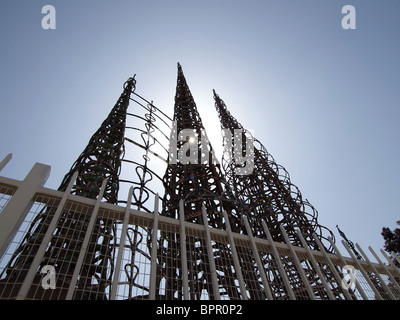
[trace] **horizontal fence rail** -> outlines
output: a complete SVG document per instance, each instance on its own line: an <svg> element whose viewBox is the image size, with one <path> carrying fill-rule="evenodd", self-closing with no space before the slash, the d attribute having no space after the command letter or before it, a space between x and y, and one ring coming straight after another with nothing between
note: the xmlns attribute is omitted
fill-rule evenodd
<svg viewBox="0 0 400 320"><path fill-rule="evenodd" d="M208 227L206 208L202 212L204 225L166 217L159 214L159 197L155 196L153 213L142 212L131 208L132 188L129 193L126 206L114 205L96 200L69 194L73 183L63 192L42 187L49 174L49 167L41 164L36 164L23 182L0 176L0 299L40 300L45 299L90 299L94 297L111 300L142 299L193 299L216 300L232 299L232 292L238 292L236 299L287 299L400 300L400 269L395 266L392 259L399 259L393 252L391 258L381 249L384 263L372 249L368 248L378 262L372 262L357 244L357 249L362 253L364 260L357 259L349 248L344 245L350 256L344 257L331 239L335 254L328 253L315 234L314 238L319 247L319 251L309 249L300 231L296 230L303 247L292 245L282 228L287 243L271 241L267 225L262 223L268 239L253 237L248 219L244 218L247 234L238 234L231 230L227 213L223 211L225 230ZM34 237L26 238L27 233L32 232L36 217L44 212L52 212L48 219L42 220L47 226ZM68 249L58 248L60 234L74 236ZM198 256L192 253L202 245L207 253L202 256L202 270L196 270ZM109 252L107 260L97 260L97 253ZM172 273L168 266L173 266L180 271L179 277ZM62 222L66 232L56 234ZM199 279L207 279L208 285L199 285ZM107 248L103 248L103 237L108 237ZM22 245L26 249L23 254L17 252ZM231 270L222 271L222 266L230 266ZM219 280L222 276L228 280L223 284ZM293 274L300 280L293 284ZM220 254L227 248L231 254ZM4 167L8 159L2 162Z"/></svg>

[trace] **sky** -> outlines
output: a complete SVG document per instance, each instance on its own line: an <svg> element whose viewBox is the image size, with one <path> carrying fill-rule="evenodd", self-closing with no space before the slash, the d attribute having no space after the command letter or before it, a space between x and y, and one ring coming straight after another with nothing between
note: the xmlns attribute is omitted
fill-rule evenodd
<svg viewBox="0 0 400 320"><path fill-rule="evenodd" d="M400 215L398 158L400 154L398 145L400 112L399 108L400 4L399 0L289 0L237 1L151 0L147 1L123 0L17 0L2 0L0 12L0 161L9 153L13 154L12 160L1 172L2 176L22 180L37 161L51 166L51 175L44 186L57 189L62 179L114 105L122 91L122 84L136 73L137 87L136 91L172 117L178 62L182 65L185 76L212 144L217 151L221 142L221 134L212 94L213 88L225 102L233 116L261 142L276 161L288 171L292 182L319 212L318 222L334 232L337 242L341 240L336 228L337 224L353 242L358 242L367 253L369 244L376 252L383 247L382 227L396 228ZM56 29L42 29L42 7L51 4L56 10ZM344 29L342 7L351 4L356 10L356 29Z"/></svg>

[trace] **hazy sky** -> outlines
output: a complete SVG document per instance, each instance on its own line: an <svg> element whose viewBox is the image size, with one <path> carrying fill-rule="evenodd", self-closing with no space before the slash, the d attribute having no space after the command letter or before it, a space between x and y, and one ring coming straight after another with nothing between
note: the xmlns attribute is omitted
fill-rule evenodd
<svg viewBox="0 0 400 320"><path fill-rule="evenodd" d="M284 166L290 174L292 181L319 212L319 222L332 230L340 242L335 226L339 225L351 240L360 244L366 252L369 244L377 251L383 246L382 227L395 228L400 215L398 158L400 153L398 142L400 130L399 91L399 68L400 0L320 0L206 1L58 0L3 0L0 13L0 137L0 160L12 151L13 159L0 175L22 180L36 161L50 165L52 172L45 186L55 189L115 103L127 78L136 73L138 93L150 100L172 117L178 62L180 62L209 136L214 147L220 143L219 123L212 95L213 88L226 103L231 113L262 142L278 163ZM42 7L49 4L56 8L56 30L42 29ZM356 30L342 29L343 5L353 5L356 10Z"/></svg>

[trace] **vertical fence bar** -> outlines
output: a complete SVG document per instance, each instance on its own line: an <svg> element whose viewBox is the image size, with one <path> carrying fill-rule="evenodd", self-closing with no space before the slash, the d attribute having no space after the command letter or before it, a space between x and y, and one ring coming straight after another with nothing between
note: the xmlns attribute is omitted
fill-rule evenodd
<svg viewBox="0 0 400 320"><path fill-rule="evenodd" d="M391 298L392 299L394 300L395 298L394 296L384 281L371 262L368 257L364 252L360 245L357 242L356 245L357 249L358 249L377 277L382 284L385 289Z"/></svg>
<svg viewBox="0 0 400 320"><path fill-rule="evenodd" d="M185 217L183 200L180 200L179 206L180 212L180 221L181 231L180 235L181 255L182 274L183 290L183 297L184 301L189 299L188 280L187 256L186 247L186 238L185 221Z"/></svg>
<svg viewBox="0 0 400 320"><path fill-rule="evenodd" d="M43 186L50 174L50 167L39 163L36 163L23 181L21 185L3 209L0 215L0 256L1 258L6 251L9 244L12 240L24 221L33 203L33 198L36 193L38 187Z"/></svg>
<svg viewBox="0 0 400 320"><path fill-rule="evenodd" d="M386 259L389 263L399 275L400 277L400 269L397 267L396 266L394 263L387 255L382 248L381 250L380 248L380 251L382 254Z"/></svg>
<svg viewBox="0 0 400 320"><path fill-rule="evenodd" d="M75 172L72 177L69 183L55 212L47 230L40 245L36 254L32 262L25 278L17 295L16 300L22 300L26 298L35 276L38 268L45 254L46 249L57 226L58 221L63 211L66 202L70 194L70 192L78 176L78 172Z"/></svg>
<svg viewBox="0 0 400 320"><path fill-rule="evenodd" d="M315 296L313 291L307 278L304 272L300 262L287 234L285 229L284 229L283 225L280 225L280 228L286 242L292 254L296 267L301 278L303 282L310 299L315 300Z"/></svg>
<svg viewBox="0 0 400 320"><path fill-rule="evenodd" d="M364 270L358 260L355 256L350 248L349 248L344 240L342 240L342 243L343 245L351 256L353 260L357 266L359 270L362 274L365 279L366 280L378 299L378 300L382 300L382 298L380 294L373 283L372 282L369 277Z"/></svg>
<svg viewBox="0 0 400 320"><path fill-rule="evenodd" d="M341 253L333 241L331 237L328 237L328 241L329 240L337 255L340 259L343 265L345 265L347 264L343 257ZM359 284L357 280L355 284L356 286L356 287L363 299L364 300L368 300L368 298L363 289ZM345 288L344 290L346 290Z"/></svg>
<svg viewBox="0 0 400 320"><path fill-rule="evenodd" d="M400 263L400 259L395 252L391 251L392 256L396 259L398 263Z"/></svg>
<svg viewBox="0 0 400 320"><path fill-rule="evenodd" d="M265 291L266 296L269 300L273 300L273 295L270 287L266 277L263 265L259 256L259 253L255 242L254 237L247 218L248 217L244 216L244 221L249 240L252 248L254 258L255 258L257 264L264 288L264 293Z"/></svg>
<svg viewBox="0 0 400 320"><path fill-rule="evenodd" d="M110 300L115 300L118 287L119 278L124 248L124 247L129 219L131 205L133 190L133 186L131 186L129 190L126 206L123 220L123 224L121 232L121 237L120 237L118 254L115 268L115 272L114 272L110 298Z"/></svg>
<svg viewBox="0 0 400 320"><path fill-rule="evenodd" d="M157 192L154 205L153 218L153 230L152 237L151 260L151 267L150 278L149 299L151 300L155 300L156 292L157 269L157 239L158 227L159 215L158 211L159 201L159 195Z"/></svg>
<svg viewBox="0 0 400 320"><path fill-rule="evenodd" d="M326 290L328 297L332 300L336 299L335 298L325 278L325 277L320 270L318 265L304 238L300 231L300 229L297 229L296 232L298 237L303 245L303 246L307 252L308 256L310 257L311 263L318 275L322 283Z"/></svg>
<svg viewBox="0 0 400 320"><path fill-rule="evenodd" d="M212 282L213 292L215 299L216 300L220 300L220 295L218 282L217 273L212 246L210 233L206 209L204 205L202 207L202 213L203 223L205 230L206 242L210 268Z"/></svg>
<svg viewBox="0 0 400 320"><path fill-rule="evenodd" d="M9 153L0 163L0 171L8 164L12 157L12 153Z"/></svg>
<svg viewBox="0 0 400 320"><path fill-rule="evenodd" d="M383 268L397 290L400 292L400 287L397 282L392 275L385 265L382 262L374 251L371 246L368 246L368 247L370 251L378 262L381 267Z"/></svg>
<svg viewBox="0 0 400 320"><path fill-rule="evenodd" d="M228 235L229 242L231 246L231 250L232 252L235 270L237 275L237 279L239 283L241 293L243 301L244 300L248 300L243 278L243 275L241 271L241 268L237 252L236 247L231 228L229 221L228 216L225 210L223 210L223 214Z"/></svg>
<svg viewBox="0 0 400 320"><path fill-rule="evenodd" d="M71 300L74 292L78 277L83 261L86 251L91 235L97 216L98 211L105 189L107 183L107 179L105 179L102 184L95 206L90 219L82 245L75 267L74 271L68 291L66 296L66 300Z"/></svg>
<svg viewBox="0 0 400 320"><path fill-rule="evenodd" d="M313 237L317 244L325 259L327 261L331 271L333 273L338 285L340 285L342 280L335 267L328 255L324 247L318 237L315 233L312 233ZM353 300L353 299L349 293L348 290L343 290L342 289L343 293L348 300Z"/></svg>
<svg viewBox="0 0 400 320"><path fill-rule="evenodd" d="M296 300L296 298L293 291L285 270L282 263L274 241L273 240L269 230L265 221L263 220L262 219L262 224L265 234L266 232L267 237L270 242L272 250L272 254L274 257L278 267L281 276L284 282L285 288L287 291L290 299L295 300Z"/></svg>

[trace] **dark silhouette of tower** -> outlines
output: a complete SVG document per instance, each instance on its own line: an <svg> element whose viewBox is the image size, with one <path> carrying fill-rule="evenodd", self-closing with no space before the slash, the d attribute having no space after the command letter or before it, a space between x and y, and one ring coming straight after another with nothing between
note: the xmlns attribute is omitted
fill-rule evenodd
<svg viewBox="0 0 400 320"><path fill-rule="evenodd" d="M65 191L75 172L79 173L70 193L84 197L94 199L98 197L103 181L107 179L102 198L105 202L116 204L119 186L119 173L121 162L121 156L124 139L126 113L129 103L130 95L134 91L136 82L133 76L125 82L123 92L108 116L91 138L88 144L65 176L58 190ZM112 275L113 267L115 221L111 219L97 219L88 246L89 250L85 256L77 287L76 299L106 299L105 291ZM59 276L57 286L59 293L58 298L65 297L65 289L69 286L86 232L88 216L80 214L73 208L64 208L40 266L52 265ZM45 207L33 220L24 239L11 258L6 271L6 277L1 282L18 289L12 282L20 282L25 276L36 254L56 210L56 205ZM38 273L34 281L39 282L41 275Z"/></svg>
<svg viewBox="0 0 400 320"><path fill-rule="evenodd" d="M231 115L222 99L214 92L215 106L218 112L224 140L224 151L221 165L216 159L182 69L178 62L176 92L173 119L135 92L136 82L134 77L127 80L120 98L63 179L58 189L65 192L54 196L42 195L40 189L34 189L41 209L30 223L27 232L9 260L1 275L0 286L0 298L55 299L180 299L332 299L353 298L340 288L340 263L332 263L325 251L333 253L328 237L333 239L332 232L319 224L317 211L291 182L287 171L275 161L262 144ZM57 284L49 295L42 286L40 270L53 265L57 274ZM127 201L120 199L123 183L131 184ZM385 285L369 271L372 285L379 289ZM153 168L153 158L161 160L164 175ZM126 150L127 143L141 150L133 155ZM135 115L127 112L130 101L136 102ZM142 126L128 123L128 116L138 120ZM128 177L122 177L121 170L128 167ZM147 200L155 196L154 208ZM161 212L157 212L159 199L162 203ZM138 114L138 110L146 112L144 116ZM126 202L126 207L114 206ZM164 133L171 130L170 138ZM12 198L19 203L21 198ZM7 212L13 213L14 207Z"/></svg>
<svg viewBox="0 0 400 320"><path fill-rule="evenodd" d="M233 229L238 230L240 222L233 200L224 188L223 179L219 163L214 159L212 147L209 142L194 100L182 71L182 67L178 63L178 72L172 132L170 140L170 150L167 168L164 177L165 196L164 197L162 215L179 219L181 214L180 205L181 200L185 220L199 224L203 224L202 207L206 207L209 227L224 228L222 210L227 212ZM191 299L199 299L204 289L212 300L215 293L211 289L210 270L207 264L207 249L203 240L195 237L189 237L188 246L189 281L190 295ZM159 264L163 266L163 272L168 280L165 285L165 298L169 299L182 296L182 268L180 264L180 237L172 233L164 233L159 242L162 253ZM234 283L235 275L230 251L226 245L221 243L215 243L213 249L216 259L217 269L221 271L218 275L222 293L236 299L240 298L240 294ZM227 266L223 261L232 261Z"/></svg>
<svg viewBox="0 0 400 320"><path fill-rule="evenodd" d="M299 190L290 180L289 174L282 166L277 164L261 143L256 139L231 115L222 99L214 92L215 106L219 115L224 141L227 146L223 155L223 166L228 185L238 203L242 212L246 215L252 227L253 234L258 237L267 237L263 229L262 220L266 222L269 231L273 240L279 242L285 242L281 227L285 229L290 242L295 245L303 246L298 236L296 229L300 230L309 248L313 250L319 250L318 246L313 237L313 233L316 233L321 241L326 240L328 236L333 237L333 232L318 224L317 218L318 214L316 210L308 201L304 200ZM243 167L244 163L240 163L231 155L235 153L234 147L238 140L243 143L239 147L240 153L246 153L246 141L252 141L254 149L253 160L253 171L242 174L237 174L237 169ZM298 290L299 296L303 294L302 284L294 269L293 264L290 262L285 264L285 268L294 270L289 275L294 291ZM318 287L318 278L312 280L315 292L322 298L326 298L326 293ZM272 267L269 271L270 282L274 284L275 271ZM279 296L282 292L282 288L272 285L275 295ZM327 275L332 282L332 287L336 289L337 285L333 275ZM311 271L308 278L312 279ZM322 232L327 231L327 235Z"/></svg>

